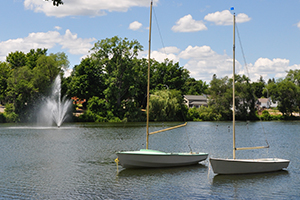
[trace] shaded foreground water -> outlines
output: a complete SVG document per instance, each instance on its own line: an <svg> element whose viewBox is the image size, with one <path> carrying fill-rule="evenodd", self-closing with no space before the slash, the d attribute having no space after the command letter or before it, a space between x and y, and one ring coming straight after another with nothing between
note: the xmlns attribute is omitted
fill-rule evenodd
<svg viewBox="0 0 300 200"><path fill-rule="evenodd" d="M145 123L109 124L64 124L61 128L51 127L35 127L28 124L20 126L13 124L0 124L0 199L139 199L276 199L296 199L300 197L300 161L299 156L300 122L293 122L237 122L237 147L256 145L264 145L267 138L271 149L244 151L237 152L237 158L279 157L292 160L286 171L252 175L222 176L213 174L210 168L208 160L197 165L188 167L157 169L146 169L130 170L119 167L119 174L114 160L116 157L115 152L121 150L136 150L145 147ZM193 151L208 152L209 156L227 158L232 158L232 137L231 122L190 122L186 127L150 136L150 148L166 151L189 151L189 144ZM179 123L151 123L150 132Z"/></svg>

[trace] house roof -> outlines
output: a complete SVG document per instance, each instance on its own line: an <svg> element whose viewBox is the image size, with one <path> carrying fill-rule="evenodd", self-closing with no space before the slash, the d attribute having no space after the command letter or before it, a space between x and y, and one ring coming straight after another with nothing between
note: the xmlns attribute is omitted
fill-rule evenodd
<svg viewBox="0 0 300 200"><path fill-rule="evenodd" d="M257 100L261 103L265 103L269 102L269 99L267 98L261 98Z"/></svg>
<svg viewBox="0 0 300 200"><path fill-rule="evenodd" d="M200 101L198 100L202 101L200 100L204 101L202 100L207 100L207 97L203 95L184 95L184 98L188 99L190 101Z"/></svg>

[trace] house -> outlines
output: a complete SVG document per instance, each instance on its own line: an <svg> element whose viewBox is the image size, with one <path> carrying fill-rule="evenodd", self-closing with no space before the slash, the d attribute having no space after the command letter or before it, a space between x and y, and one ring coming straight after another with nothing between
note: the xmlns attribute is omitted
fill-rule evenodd
<svg viewBox="0 0 300 200"><path fill-rule="evenodd" d="M277 102L273 103L271 99L272 98L259 98L257 104L258 108L265 108L269 109L271 107L277 107Z"/></svg>
<svg viewBox="0 0 300 200"><path fill-rule="evenodd" d="M201 106L208 106L208 99L206 95L184 95L185 104L189 107L187 108L192 108L194 107L199 108Z"/></svg>

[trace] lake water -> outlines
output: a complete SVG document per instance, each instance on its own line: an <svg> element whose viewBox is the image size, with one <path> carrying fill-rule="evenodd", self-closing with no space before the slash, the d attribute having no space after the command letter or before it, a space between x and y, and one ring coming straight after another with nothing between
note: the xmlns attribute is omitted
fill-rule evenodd
<svg viewBox="0 0 300 200"><path fill-rule="evenodd" d="M117 167L114 161L116 157L115 152L121 150L137 150L145 147L145 123L105 124L63 124L62 128L50 127L39 127L27 124L18 125L12 124L0 124L0 199L298 199L300 195L300 161L299 156L300 122L295 121L291 122L237 122L237 147L266 145L265 138L270 145L269 149L242 151L237 151L237 158L279 157L291 160L289 167L283 171L272 173L228 176L214 175L207 159L198 165L187 167L156 169L125 169L120 166ZM210 157L232 158L232 128L230 122L189 122L186 127L150 136L150 143L149 148L170 152L189 151L189 146L196 152L208 152ZM150 131L157 130L179 124L177 123L150 123Z"/></svg>

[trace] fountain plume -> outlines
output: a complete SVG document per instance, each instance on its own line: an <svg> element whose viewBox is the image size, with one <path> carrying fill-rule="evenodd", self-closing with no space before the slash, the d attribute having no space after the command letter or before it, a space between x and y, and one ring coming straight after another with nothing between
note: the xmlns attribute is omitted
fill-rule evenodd
<svg viewBox="0 0 300 200"><path fill-rule="evenodd" d="M43 99L38 118L38 122L42 124L45 124L49 126L55 125L58 127L60 127L67 117L68 111L72 103L72 99L67 99L65 95L62 99L61 94L61 80L60 75L58 75L55 80L52 86L50 96L48 97L43 98Z"/></svg>

